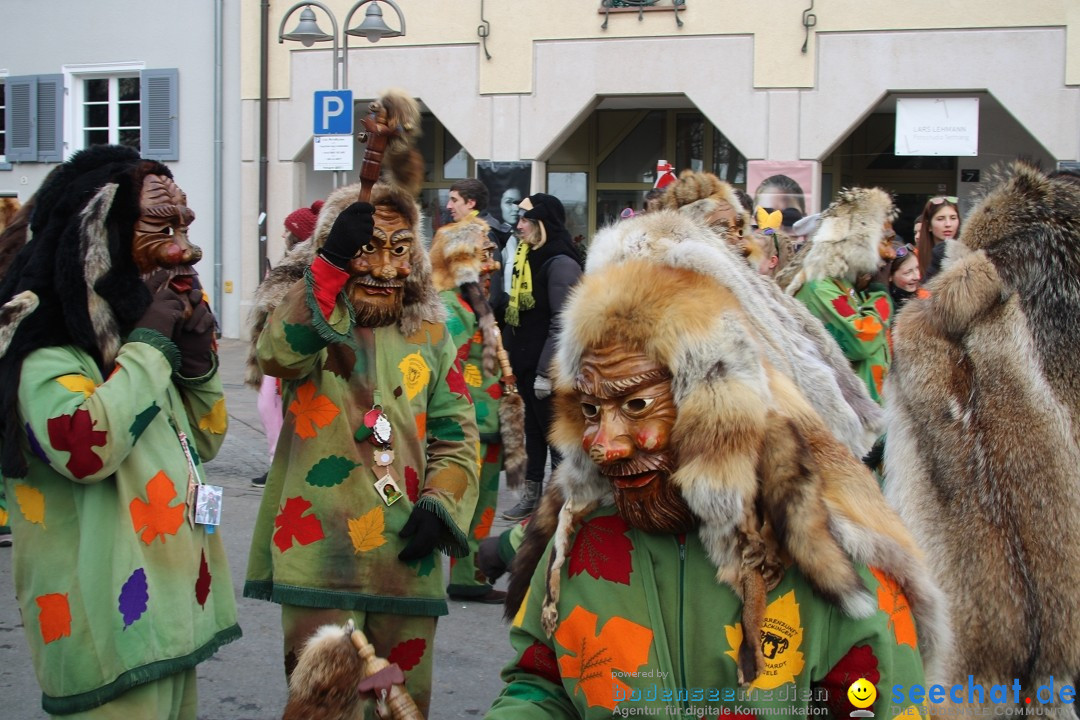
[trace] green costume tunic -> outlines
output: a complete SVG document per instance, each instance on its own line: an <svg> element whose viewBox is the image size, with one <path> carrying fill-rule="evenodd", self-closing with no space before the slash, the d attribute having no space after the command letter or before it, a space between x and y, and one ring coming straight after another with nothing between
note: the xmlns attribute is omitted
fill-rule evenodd
<svg viewBox="0 0 1080 720"><path fill-rule="evenodd" d="M561 579L557 629L549 639L539 623L549 551L539 562L526 598L511 627L510 638L516 657L502 672L507 684L486 716L490 720L527 720L531 718L598 718L639 714L697 716L723 713L748 714L767 708L817 707L837 718L848 717L847 688L856 679L863 676L877 685L876 718L891 718L903 709L889 706L891 685L923 683L923 672L912 618L903 594L888 575L861 567L860 574L869 591L876 593L881 609L868 619L853 620L815 594L797 569L790 569L769 596L760 638L767 669L746 692L738 686L735 656L742 639L741 603L731 589L721 584L696 535L647 534L629 527L611 507L592 513L573 536Z"/></svg>
<svg viewBox="0 0 1080 720"><path fill-rule="evenodd" d="M37 677L43 691L43 707L49 714L81 713L114 699L127 690L196 666L223 644L239 637L232 583L220 535L188 523L186 504L190 467L179 436L186 436L201 476L201 460L213 458L222 443L227 421L221 382L216 369L203 378L186 380L173 374L180 361L175 347L158 333L137 329L119 351L114 372L105 380L93 359L80 349L65 346L40 349L28 355L23 363L18 395L19 414L25 428L26 477L5 479L14 535L14 580Z"/></svg>
<svg viewBox="0 0 1080 720"><path fill-rule="evenodd" d="M865 383L872 398L880 404L882 400L882 385L892 361L888 338L893 310L887 287L873 283L860 293L847 280L828 278L807 282L795 295L824 326L837 342L855 372Z"/></svg>
<svg viewBox="0 0 1080 720"><path fill-rule="evenodd" d="M244 595L297 606L428 616L447 615L441 564L436 553L406 566L397 557L408 541L397 537L416 503L437 514L445 524L438 548L458 557L469 552L465 531L475 506L477 487L477 431L470 397L456 361L456 350L442 324L425 323L412 337L403 337L396 325L370 329L356 326L351 305L341 293L329 318L324 318L313 294L310 270L305 280L294 284L274 311L257 342L258 361L265 374L282 378L285 416L252 539ZM392 427L390 472L404 496L388 507L374 486L386 471L375 463L376 450L363 421L374 404L380 404Z"/></svg>
<svg viewBox="0 0 1080 720"><path fill-rule="evenodd" d="M474 311L457 289L439 292L448 312L446 325L463 366L463 376L473 399L480 440L480 482L476 508L469 526L468 537L470 552L466 557L452 560L448 592L455 595L478 596L487 592L491 586L476 566L476 554L480 541L488 537L494 520L503 461L499 416L499 403L502 396L501 373L497 368L494 376L486 373L483 366L483 340Z"/></svg>

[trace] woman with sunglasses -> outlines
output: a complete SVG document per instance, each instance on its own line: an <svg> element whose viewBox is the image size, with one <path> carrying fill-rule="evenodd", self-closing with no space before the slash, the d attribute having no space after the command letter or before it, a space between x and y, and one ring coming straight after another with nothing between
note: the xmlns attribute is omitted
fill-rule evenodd
<svg viewBox="0 0 1080 720"><path fill-rule="evenodd" d="M890 261L889 282L889 289L895 311L898 312L907 301L913 297L926 297L930 295L921 286L920 282L921 276L919 265L919 257L911 244L894 243L893 248L896 257Z"/></svg>
<svg viewBox="0 0 1080 720"><path fill-rule="evenodd" d="M915 225L917 241L917 253L919 260L919 267L924 283L929 281L939 269L944 256L946 240L959 237L961 222L957 196L937 196L929 199Z"/></svg>

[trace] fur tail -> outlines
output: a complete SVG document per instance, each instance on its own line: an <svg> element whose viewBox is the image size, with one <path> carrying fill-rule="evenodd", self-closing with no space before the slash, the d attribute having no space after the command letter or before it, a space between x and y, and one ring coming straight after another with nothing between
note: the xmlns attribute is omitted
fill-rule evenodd
<svg viewBox="0 0 1080 720"><path fill-rule="evenodd" d="M511 563L508 592L504 608L504 618L508 621L512 620L520 608L540 560L557 528L559 512L565 501L561 488L553 483L549 483L540 503L528 522L524 538Z"/></svg>
<svg viewBox="0 0 1080 720"><path fill-rule="evenodd" d="M23 291L15 296L0 308L0 358L6 353L11 341L21 322L36 310L39 304L38 296L30 291Z"/></svg>

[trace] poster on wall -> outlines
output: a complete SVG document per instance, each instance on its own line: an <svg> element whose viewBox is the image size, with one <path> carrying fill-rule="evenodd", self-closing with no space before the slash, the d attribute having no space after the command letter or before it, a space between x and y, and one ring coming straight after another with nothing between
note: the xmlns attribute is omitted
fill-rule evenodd
<svg viewBox="0 0 1080 720"><path fill-rule="evenodd" d="M812 195L814 163L810 161L747 161L747 189L754 201L755 210L759 207L782 211L788 208L793 208L799 211L800 215L806 215L816 207Z"/></svg>
<svg viewBox="0 0 1080 720"><path fill-rule="evenodd" d="M489 203L488 212L494 217L515 227L520 213L519 202L530 194L531 176L531 162L477 162L477 176L489 191Z"/></svg>
<svg viewBox="0 0 1080 720"><path fill-rule="evenodd" d="M895 156L978 156L979 98L897 98L895 126Z"/></svg>

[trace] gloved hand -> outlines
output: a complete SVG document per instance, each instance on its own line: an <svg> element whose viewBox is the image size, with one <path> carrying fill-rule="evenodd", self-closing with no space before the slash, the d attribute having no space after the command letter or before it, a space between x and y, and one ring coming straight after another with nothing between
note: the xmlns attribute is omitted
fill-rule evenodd
<svg viewBox="0 0 1080 720"><path fill-rule="evenodd" d="M325 244L320 252L327 261L340 269L346 269L350 261L361 247L370 241L374 228L374 206L365 202L355 202L340 213L333 224Z"/></svg>
<svg viewBox="0 0 1080 720"><path fill-rule="evenodd" d="M492 584L507 571L507 565L502 559L498 551L500 540L500 536L492 536L481 541L478 547L476 558L476 566L487 578Z"/></svg>
<svg viewBox="0 0 1080 720"><path fill-rule="evenodd" d="M173 338L174 332L188 305L187 301L167 285L171 274L167 271L161 270L154 273L146 280L146 284L153 297L152 301L145 311L142 317L135 323L135 327L157 331L169 340Z"/></svg>
<svg viewBox="0 0 1080 720"><path fill-rule="evenodd" d="M177 325L174 339L181 354L180 376L190 378L202 377L212 369L213 365L212 351L214 346L216 323L208 304L203 298L203 291L198 287L191 291L185 299L191 307L191 313Z"/></svg>
<svg viewBox="0 0 1080 720"><path fill-rule="evenodd" d="M425 508L418 506L413 508L410 517L399 533L400 538L411 538L406 546L398 555L399 560L406 562L422 559L432 553L443 529L443 524L436 514Z"/></svg>
<svg viewBox="0 0 1080 720"><path fill-rule="evenodd" d="M552 384L549 378L545 376L537 375L534 380L533 388L534 396L538 399L544 399L550 396L552 392Z"/></svg>

